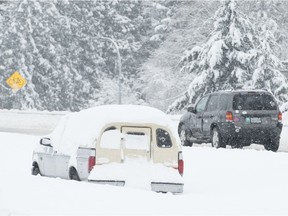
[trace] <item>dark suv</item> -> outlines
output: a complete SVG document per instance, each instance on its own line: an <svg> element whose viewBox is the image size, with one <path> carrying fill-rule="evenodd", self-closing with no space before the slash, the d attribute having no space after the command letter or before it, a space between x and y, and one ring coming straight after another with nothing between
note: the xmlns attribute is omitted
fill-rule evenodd
<svg viewBox="0 0 288 216"><path fill-rule="evenodd" d="M182 116L179 123L178 130L182 145L187 146L192 146L193 143L204 143L211 142L213 147L217 148L221 147L225 148L228 144L233 148L241 148L244 146L248 146L253 143L264 145L265 149L276 152L278 150L279 146L280 135L282 130L282 114L279 110L279 108L273 95L267 91L263 90L256 90L250 91L242 90L236 91L225 91L212 93L204 96L198 102L195 107L189 107L187 112Z"/></svg>

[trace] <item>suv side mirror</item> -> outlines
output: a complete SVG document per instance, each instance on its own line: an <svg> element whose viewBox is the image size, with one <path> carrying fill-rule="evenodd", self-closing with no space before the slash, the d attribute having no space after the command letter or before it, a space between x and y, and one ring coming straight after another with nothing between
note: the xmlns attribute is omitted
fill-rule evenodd
<svg viewBox="0 0 288 216"><path fill-rule="evenodd" d="M52 147L51 143L51 139L46 137L45 137L40 140L40 144L45 146Z"/></svg>
<svg viewBox="0 0 288 216"><path fill-rule="evenodd" d="M192 113L196 113L196 111L195 107L191 106L193 107L189 107L188 106L187 111Z"/></svg>

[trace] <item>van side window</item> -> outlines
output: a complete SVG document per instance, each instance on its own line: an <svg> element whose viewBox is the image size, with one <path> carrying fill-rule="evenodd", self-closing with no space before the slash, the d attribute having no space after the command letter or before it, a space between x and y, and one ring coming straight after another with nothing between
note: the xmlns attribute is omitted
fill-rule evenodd
<svg viewBox="0 0 288 216"><path fill-rule="evenodd" d="M103 131L105 132L111 130L116 130L116 127L112 126L107 128Z"/></svg>
<svg viewBox="0 0 288 216"><path fill-rule="evenodd" d="M158 128L156 131L157 146L161 148L168 148L172 147L172 144L171 139L169 133L165 130Z"/></svg>
<svg viewBox="0 0 288 216"><path fill-rule="evenodd" d="M146 133L140 132L127 132L127 133L125 136L125 148L129 149L142 150L148 150L150 147L150 137L145 134Z"/></svg>
<svg viewBox="0 0 288 216"><path fill-rule="evenodd" d="M122 133L117 129L112 129L104 131L101 137L100 147L102 148L115 149L120 149L121 145L121 143Z"/></svg>

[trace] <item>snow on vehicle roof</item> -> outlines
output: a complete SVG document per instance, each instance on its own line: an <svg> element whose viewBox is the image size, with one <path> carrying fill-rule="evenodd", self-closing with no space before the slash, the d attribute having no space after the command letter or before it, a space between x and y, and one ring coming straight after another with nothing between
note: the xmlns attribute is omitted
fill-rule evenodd
<svg viewBox="0 0 288 216"><path fill-rule="evenodd" d="M106 124L116 122L121 122L144 123L151 123L163 125L170 125L170 118L163 112L155 108L150 107L146 106L134 105L104 105L100 106L81 111L82 112L76 113L85 118L85 116L89 118L98 118L96 119L102 118Z"/></svg>
<svg viewBox="0 0 288 216"><path fill-rule="evenodd" d="M70 155L77 150L78 146L85 147L95 147L95 142L100 133L103 126L113 123L133 123L154 124L168 127L175 134L176 132L171 119L163 112L155 108L137 105L103 105L105 106L100 106L83 110L79 112L69 114L63 117L55 129L50 135L53 147L59 152Z"/></svg>

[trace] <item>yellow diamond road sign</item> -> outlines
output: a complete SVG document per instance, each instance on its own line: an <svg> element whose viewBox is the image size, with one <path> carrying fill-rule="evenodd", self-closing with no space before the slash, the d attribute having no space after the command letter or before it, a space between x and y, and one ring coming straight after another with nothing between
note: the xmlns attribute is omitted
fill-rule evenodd
<svg viewBox="0 0 288 216"><path fill-rule="evenodd" d="M20 73L16 71L16 72L13 73L6 81L6 82L12 89L14 93L15 93L23 87L27 83L26 79L22 77Z"/></svg>

